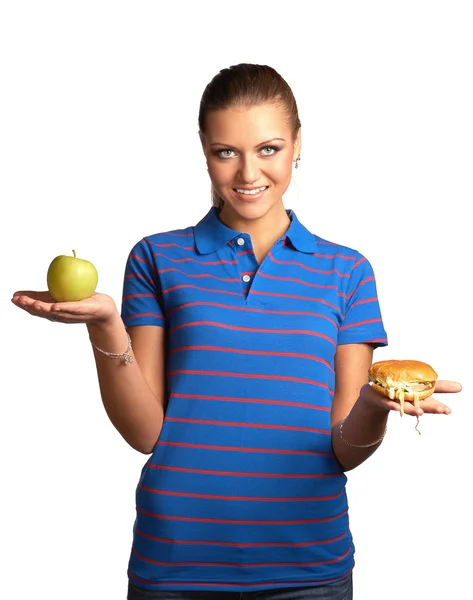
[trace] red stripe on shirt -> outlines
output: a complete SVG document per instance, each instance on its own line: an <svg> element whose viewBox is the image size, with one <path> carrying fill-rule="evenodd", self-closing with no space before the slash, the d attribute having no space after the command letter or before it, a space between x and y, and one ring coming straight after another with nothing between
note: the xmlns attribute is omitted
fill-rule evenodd
<svg viewBox="0 0 473 600"><path fill-rule="evenodd" d="M163 543L167 543L173 545L212 545L230 547L302 547L306 547L328 543L333 543L343 538L347 532L346 532L335 538L330 539L296 543L272 542L239 543L234 542L190 540L175 540L154 536L148 535L136 528L136 532L142 537Z"/></svg>
<svg viewBox="0 0 473 600"><path fill-rule="evenodd" d="M213 376L232 377L252 379L268 379L278 381L291 381L301 383L306 383L310 385L313 385L327 389L332 396L334 392L329 388L327 384L313 380L288 376L282 376L266 374L256 374L248 373L228 372L182 369L177 369L168 373L168 378L180 374L185 374L198 375Z"/></svg>
<svg viewBox="0 0 473 600"><path fill-rule="evenodd" d="M215 425L237 427L243 427L267 429L272 429L292 431L304 431L323 434L327 435L331 435L331 431L315 428L302 427L282 425L272 424L265 424L242 422L232 422L212 420L191 419L165 416L165 421L211 425Z"/></svg>
<svg viewBox="0 0 473 600"><path fill-rule="evenodd" d="M249 398L218 396L192 394L176 393L172 393L169 398L176 397L222 401L227 401L239 403L252 403L291 406L297 406L299 407L330 412L331 408L327 407L304 403L286 401Z"/></svg>
<svg viewBox="0 0 473 600"><path fill-rule="evenodd" d="M278 310L260 309L248 307L242 307L210 302L189 302L176 307L171 310L167 313L168 317L178 310L189 307L198 306L213 306L238 311L252 312L269 314L284 315L303 315L319 317L330 322L337 327L339 326L334 320L324 314L307 311L284 311Z"/></svg>
<svg viewBox="0 0 473 600"><path fill-rule="evenodd" d="M343 517L348 511L346 510L336 515L320 519L286 520L244 520L218 519L198 517L191 517L172 515L166 515L154 513L143 509L137 506L136 511L150 517L164 520L194 522L217 523L223 523L239 525L281 525L288 524L293 525L315 523L323 523L332 521Z"/></svg>
<svg viewBox="0 0 473 600"><path fill-rule="evenodd" d="M303 358L321 363L328 367L333 373L334 371L331 365L323 359L312 355L290 352L261 351L231 348L226 347L195 345L197 346L183 346L172 349L169 353L170 355L177 352L184 351L192 351L196 350L209 351L220 351L232 353L255 355L262 355L288 357Z"/></svg>
<svg viewBox="0 0 473 600"><path fill-rule="evenodd" d="M276 473L254 472L244 472L228 471L201 469L192 468L161 465L148 462L148 468L166 471L204 474L209 475L217 475L233 477L250 477L292 479L318 479L339 477L340 473L329 474L311 473Z"/></svg>
<svg viewBox="0 0 473 600"><path fill-rule="evenodd" d="M322 338L328 341L332 344L336 346L336 341L324 334L315 331L305 330L284 330L260 328L249 328L221 323L210 321L198 321L196 322L190 322L179 325L171 329L168 333L172 333L179 329L186 328L184 327L202 326L202 325L234 330L239 331L245 331L255 333L283 334L287 334L294 335L292 334L310 335Z"/></svg>

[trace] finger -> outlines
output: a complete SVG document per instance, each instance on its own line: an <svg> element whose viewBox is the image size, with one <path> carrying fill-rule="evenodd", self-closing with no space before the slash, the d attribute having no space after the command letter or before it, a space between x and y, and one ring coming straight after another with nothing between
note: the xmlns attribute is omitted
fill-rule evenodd
<svg viewBox="0 0 473 600"><path fill-rule="evenodd" d="M372 388L372 386L368 384L365 384L362 389L367 396L373 403L380 406L384 406L388 410L389 410L401 413L402 417L401 407L398 400L392 400L387 397L376 390Z"/></svg>
<svg viewBox="0 0 473 600"><path fill-rule="evenodd" d="M76 302L56 302L48 292L37 292L27 291L25 292L16 292L12 299L12 302L21 307L31 309L38 312L44 311L49 312L50 310L57 311L61 311L75 315L82 313L89 312L90 308L96 304L95 300L86 299Z"/></svg>
<svg viewBox="0 0 473 600"><path fill-rule="evenodd" d="M64 303L60 306L50 302L44 302L22 295L16 304L31 315L56 322L69 323L82 323L87 321L90 317L90 313L79 306L78 303Z"/></svg>
<svg viewBox="0 0 473 600"><path fill-rule="evenodd" d="M451 414L451 409L446 405L437 401L433 398L429 398L420 402L420 407L416 407L413 403L409 401L405 401L404 410L404 414L411 416L421 417L423 413L434 414Z"/></svg>
<svg viewBox="0 0 473 600"><path fill-rule="evenodd" d="M423 415L424 411L422 406L418 407L417 407L412 403L409 401L405 400L404 405L404 414L408 415L409 416L414 416L419 417Z"/></svg>
<svg viewBox="0 0 473 600"><path fill-rule="evenodd" d="M394 400L387 399L386 397L382 397L382 401L385 406L392 411L399 412L401 417L405 414L412 416L421 416L424 412L421 406L416 407L413 403L407 400L404 400L404 405L402 410L400 401L396 399Z"/></svg>
<svg viewBox="0 0 473 600"><path fill-rule="evenodd" d="M51 304L40 302L36 300L23 296L22 295L22 300L17 303L18 306L31 315L48 319L52 320L54 314L51 309L53 305Z"/></svg>
<svg viewBox="0 0 473 600"><path fill-rule="evenodd" d="M384 399L383 402L389 410L400 413L400 416L402 416L401 406L399 402L392 400Z"/></svg>
<svg viewBox="0 0 473 600"><path fill-rule="evenodd" d="M12 301L17 302L21 302L26 299L37 300L44 302L53 303L55 299L53 299L48 291L40 291L42 292L34 291L18 291L13 294Z"/></svg>
<svg viewBox="0 0 473 600"><path fill-rule="evenodd" d="M30 297L25 295L20 295L14 303L21 308L25 309L32 314L32 313L49 312L53 305L51 301L45 301Z"/></svg>
<svg viewBox="0 0 473 600"><path fill-rule="evenodd" d="M434 387L436 393L459 393L462 389L462 385L458 382L447 380L437 380L435 384L435 389Z"/></svg>
<svg viewBox="0 0 473 600"><path fill-rule="evenodd" d="M52 308L53 311L65 313L71 315L75 315L88 313L92 307L92 304L89 298L83 300L74 302L55 302ZM95 300L94 303L95 306Z"/></svg>
<svg viewBox="0 0 473 600"><path fill-rule="evenodd" d="M52 309L42 310L41 307L29 307L25 309L31 315L46 319L52 322L62 323L66 324L87 323L91 319L91 315L82 313L80 314L75 314L64 311L56 311Z"/></svg>
<svg viewBox="0 0 473 600"><path fill-rule="evenodd" d="M436 414L450 414L452 409L445 404L437 401L432 397L431 397L421 402L421 406L425 413Z"/></svg>

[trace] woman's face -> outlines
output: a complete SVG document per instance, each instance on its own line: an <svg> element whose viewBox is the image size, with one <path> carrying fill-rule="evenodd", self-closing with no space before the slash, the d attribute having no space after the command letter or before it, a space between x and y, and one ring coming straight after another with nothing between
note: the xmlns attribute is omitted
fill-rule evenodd
<svg viewBox="0 0 473 600"><path fill-rule="evenodd" d="M202 141L208 165L209 176L216 191L225 200L224 213L242 219L260 219L276 206L282 206L282 197L291 182L293 164L300 152L300 130L296 141L292 137L292 132L282 108L271 103L251 108L232 108L209 113L206 119L206 131Z"/></svg>

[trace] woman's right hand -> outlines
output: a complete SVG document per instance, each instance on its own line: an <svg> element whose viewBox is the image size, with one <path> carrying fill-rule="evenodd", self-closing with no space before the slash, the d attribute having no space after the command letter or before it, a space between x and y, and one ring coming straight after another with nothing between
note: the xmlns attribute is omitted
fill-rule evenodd
<svg viewBox="0 0 473 600"><path fill-rule="evenodd" d="M23 309L31 315L46 319L51 321L65 323L77 323L96 324L105 323L113 319L118 313L116 305L114 301L110 296L99 293L93 293L90 297L80 301L74 302L55 302L48 292L24 291L18 291L13 294L12 301L16 306Z"/></svg>

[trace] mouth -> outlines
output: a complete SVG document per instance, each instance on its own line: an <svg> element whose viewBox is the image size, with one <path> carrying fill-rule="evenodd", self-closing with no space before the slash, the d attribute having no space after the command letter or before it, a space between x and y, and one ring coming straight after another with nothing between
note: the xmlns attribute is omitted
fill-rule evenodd
<svg viewBox="0 0 473 600"><path fill-rule="evenodd" d="M249 189L247 188L234 188L233 190L236 195L241 199L245 201L253 201L261 198L269 186L261 186L261 187Z"/></svg>

